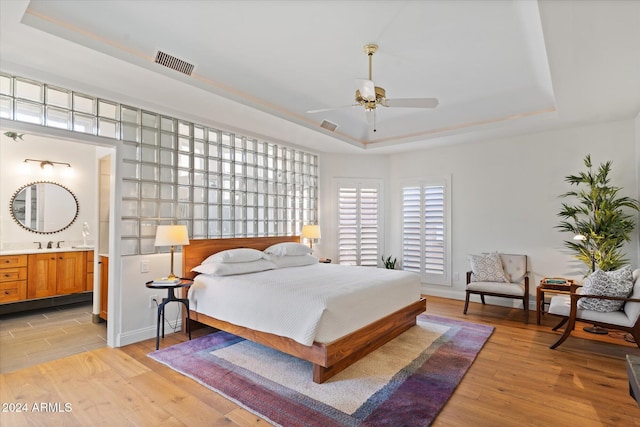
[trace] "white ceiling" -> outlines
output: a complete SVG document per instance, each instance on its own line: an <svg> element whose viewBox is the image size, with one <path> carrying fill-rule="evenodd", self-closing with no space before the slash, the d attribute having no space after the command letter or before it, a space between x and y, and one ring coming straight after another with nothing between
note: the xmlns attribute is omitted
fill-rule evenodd
<svg viewBox="0 0 640 427"><path fill-rule="evenodd" d="M317 151L385 153L464 141L486 139L553 128L634 117L640 110L640 1L484 1L122 1L1 0L0 5L0 66L3 71L21 73L77 90L211 125L308 147ZM352 107L309 115L308 110L354 104L355 78L368 78L368 61L362 47L371 42L380 46L373 58L373 81L386 89L388 98L437 97L441 103L436 109L377 108L376 133L367 121L363 107ZM153 63L158 49L195 65L192 76L187 76ZM335 132L326 131L318 125L325 119L339 125Z"/></svg>

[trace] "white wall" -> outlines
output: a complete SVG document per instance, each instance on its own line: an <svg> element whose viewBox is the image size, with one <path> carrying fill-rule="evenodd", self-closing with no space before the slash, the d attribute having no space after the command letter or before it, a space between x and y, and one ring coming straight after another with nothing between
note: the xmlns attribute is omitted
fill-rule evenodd
<svg viewBox="0 0 640 427"><path fill-rule="evenodd" d="M468 269L467 255L484 251L497 251L528 254L531 273L530 286L533 294L538 281L544 276L557 276L581 279L586 270L564 247L563 241L573 238L554 229L560 219L557 215L563 199L558 196L571 189L564 177L585 170L583 159L589 152L595 165L612 160L611 184L624 188L621 195L635 197L638 193L636 175L638 165L636 159L633 120L624 121L541 133L506 139L439 148L419 153L400 154L391 157L392 189L398 188L398 180L411 177L450 174L452 178L452 271L455 279L452 288L426 286L427 292L458 298L463 298L465 273ZM624 249L632 264L636 264L638 257L638 232ZM400 236L400 211L392 208L391 235ZM390 202L396 206L400 201L397 197Z"/></svg>
<svg viewBox="0 0 640 427"><path fill-rule="evenodd" d="M321 222L323 237L318 246L319 256L335 257L335 196L332 186L333 180L340 177L364 177L385 179L386 253L401 254L401 216L400 181L409 178L446 175L451 177L452 211L452 258L453 286L449 287L425 284L424 293L460 299L464 297L465 273L469 267L467 254L493 250L528 254L532 273L530 286L533 296L538 282L543 276L560 276L581 279L586 270L564 247L563 241L572 238L554 228L559 222L557 215L562 202L559 195L571 189L563 178L584 170L584 156L590 153L595 165L609 160L613 162L612 183L624 189L621 194L636 198L639 191L636 131L633 120L623 121L534 134L492 141L484 141L387 156L350 156L322 155L321 160ZM637 230L630 244L624 250L634 267L640 264Z"/></svg>
<svg viewBox="0 0 640 427"><path fill-rule="evenodd" d="M121 257L122 284L120 297L122 318L121 329L121 334L118 339L119 345L126 345L156 336L157 306L149 307L149 296L156 295L161 299L167 297L167 290L146 288L145 283L157 277L166 276L170 273L170 257L168 253ZM181 327L180 308L182 304L173 301L165 307L165 335L173 332L172 326L179 331ZM181 276L182 253L175 252L174 257L174 271L176 275ZM140 261L147 261L150 271L146 273L140 273ZM180 298L181 292L176 290L176 297Z"/></svg>
<svg viewBox="0 0 640 427"><path fill-rule="evenodd" d="M95 170L95 146L80 144L30 134L25 136L23 141L15 141L1 134L0 150L0 248L4 250L34 248L38 247L32 242L64 241L63 246L67 247L79 244L83 242L82 227L84 222L89 223L91 235L88 241L93 241L97 232L97 215L95 201L97 176ZM73 192L78 199L79 209L77 220L67 229L54 234L39 234L27 231L14 222L9 210L10 201L17 189L33 181L51 181L63 185ZM31 163L30 171L26 173L20 168L26 158L70 163L73 168L73 177L66 177L60 174L64 167L59 165L54 166L54 175L44 175L38 163ZM2 134L7 129L1 129Z"/></svg>
<svg viewBox="0 0 640 427"><path fill-rule="evenodd" d="M636 116L635 123L635 131L636 153L636 192L636 199L640 201L640 113ZM638 217L637 242L638 240L637 248L638 254L637 265L640 266L640 212Z"/></svg>

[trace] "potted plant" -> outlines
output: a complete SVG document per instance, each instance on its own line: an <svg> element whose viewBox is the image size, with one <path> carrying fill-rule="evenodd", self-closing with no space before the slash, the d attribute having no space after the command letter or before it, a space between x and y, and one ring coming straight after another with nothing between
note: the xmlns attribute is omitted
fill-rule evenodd
<svg viewBox="0 0 640 427"><path fill-rule="evenodd" d="M564 198L573 198L576 204L562 203L562 208L557 215L563 219L556 228L574 235L573 239L565 242L565 246L576 253L575 257L587 265L591 274L596 268L606 271L616 270L628 262L621 250L624 243L630 241L630 233L635 229L635 216L628 211L640 211L640 204L637 200L627 197L617 196L621 188L610 185L611 160L601 164L595 171L589 153L584 160L587 171L565 177L565 181L577 188L560 195Z"/></svg>
<svg viewBox="0 0 640 427"><path fill-rule="evenodd" d="M386 269L395 269L396 267L397 262L397 258L393 258L393 260L391 256L388 256L386 259L383 255L381 258Z"/></svg>

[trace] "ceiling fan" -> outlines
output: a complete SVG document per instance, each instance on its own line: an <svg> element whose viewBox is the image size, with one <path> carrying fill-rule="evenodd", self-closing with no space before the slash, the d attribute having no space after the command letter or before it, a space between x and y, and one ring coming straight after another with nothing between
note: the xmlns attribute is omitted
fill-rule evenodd
<svg viewBox="0 0 640 427"><path fill-rule="evenodd" d="M364 106L368 122L374 125L373 131L376 132L375 123L375 113L377 106L390 107L419 108L435 108L438 104L437 98L410 98L390 99L386 98L386 92L384 88L376 86L372 79L372 60L373 54L378 50L378 45L374 44L368 44L364 46L364 52L368 55L369 61L369 79L356 79L356 87L355 98L356 104L352 104L347 106L310 110L306 112L310 114L350 107L359 106Z"/></svg>

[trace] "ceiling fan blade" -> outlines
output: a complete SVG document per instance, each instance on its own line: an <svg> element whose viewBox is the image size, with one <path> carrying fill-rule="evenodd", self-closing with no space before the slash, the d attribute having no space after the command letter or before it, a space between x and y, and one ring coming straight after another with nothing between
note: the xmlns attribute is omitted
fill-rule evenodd
<svg viewBox="0 0 640 427"><path fill-rule="evenodd" d="M433 108L439 105L439 101L435 98L403 98L401 99L386 99L382 100L381 104L386 107L395 107L418 108Z"/></svg>
<svg viewBox="0 0 640 427"><path fill-rule="evenodd" d="M340 109L349 108L353 107L360 106L360 104L349 104L351 105L346 105L337 107L327 108L317 109L305 111L307 112L305 113L312 114L323 112L336 110Z"/></svg>
<svg viewBox="0 0 640 427"><path fill-rule="evenodd" d="M372 80L356 79L356 85L361 97L369 101L376 101L375 85Z"/></svg>

